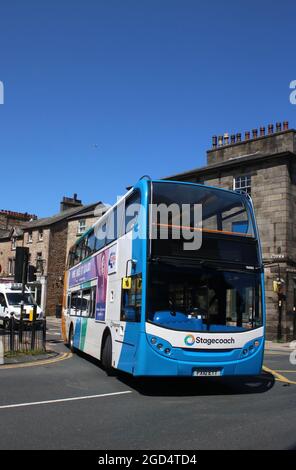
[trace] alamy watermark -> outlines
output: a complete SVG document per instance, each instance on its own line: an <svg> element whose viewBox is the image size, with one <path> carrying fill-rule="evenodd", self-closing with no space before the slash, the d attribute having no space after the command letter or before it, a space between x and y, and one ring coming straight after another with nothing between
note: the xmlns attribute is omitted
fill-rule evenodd
<svg viewBox="0 0 296 470"><path fill-rule="evenodd" d="M291 81L290 85L290 89L293 90L290 94L290 102L292 105L296 105L296 80L292 80L294 81Z"/></svg>
<svg viewBox="0 0 296 470"><path fill-rule="evenodd" d="M95 237L99 240L114 240L123 235L131 232L134 239L148 239L153 240L157 239L164 240L183 240L183 250L200 250L202 243L203 226L202 219L202 204L181 204L173 203L169 205L165 204L149 204L148 208L150 224L149 228L142 223L139 223L139 219L145 220L146 208L139 203L135 202L126 206L123 204L118 204L115 210L111 211L109 215L102 223L98 223L95 227ZM95 216L101 216L102 206L98 206L95 212Z"/></svg>
<svg viewBox="0 0 296 470"><path fill-rule="evenodd" d="M0 81L0 105L3 104L4 104L4 85L2 81Z"/></svg>

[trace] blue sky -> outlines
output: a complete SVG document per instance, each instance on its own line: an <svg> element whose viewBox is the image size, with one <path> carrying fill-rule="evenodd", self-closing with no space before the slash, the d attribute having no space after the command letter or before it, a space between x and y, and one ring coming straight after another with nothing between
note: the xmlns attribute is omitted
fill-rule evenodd
<svg viewBox="0 0 296 470"><path fill-rule="evenodd" d="M296 79L295 28L296 5L294 0L283 0L279 3L267 1L197 0L0 0L0 80L4 83L5 103L0 106L0 137L1 185L0 208L28 212L43 216L57 212L61 196L76 193L86 203L102 200L111 203L144 173L157 178L204 165L206 152L211 146L211 135L243 131L272 122L289 120L291 127L296 127L296 107L289 103L289 83Z"/></svg>

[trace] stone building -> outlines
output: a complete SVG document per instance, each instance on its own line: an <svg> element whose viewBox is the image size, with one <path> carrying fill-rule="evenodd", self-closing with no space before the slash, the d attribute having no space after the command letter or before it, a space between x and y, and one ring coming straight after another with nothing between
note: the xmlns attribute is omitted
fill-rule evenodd
<svg viewBox="0 0 296 470"><path fill-rule="evenodd" d="M63 277L69 248L82 233L90 227L104 211L104 205L100 202L83 206L76 193L72 199L64 197L61 203L59 213L51 217L31 220L20 227L16 226L0 234L0 264L2 268L0 277L13 279L16 247L21 246L29 248L29 264L35 268L35 279L28 283L35 294L35 298L47 315L54 315L61 304L63 289Z"/></svg>
<svg viewBox="0 0 296 470"><path fill-rule="evenodd" d="M72 215L68 219L67 247L67 254L70 249L79 237L95 223L98 219L100 217L105 213L108 207L101 203L99 203L95 208L95 210L92 208L86 211L81 214L80 213Z"/></svg>
<svg viewBox="0 0 296 470"><path fill-rule="evenodd" d="M14 227L18 226L22 227L26 222L37 219L37 216L26 213L12 212L14 211L4 210L0 210L0 234L8 231Z"/></svg>
<svg viewBox="0 0 296 470"><path fill-rule="evenodd" d="M296 338L296 131L287 129L289 123L285 122L283 127L278 122L275 129L273 125L268 125L268 133L263 126L259 132L255 129L251 133L245 132L245 140L241 139L241 134L231 135L230 140L228 135L213 138L213 148L207 152L207 165L166 178L200 183L238 191L245 191L251 194L255 209L261 240L265 269L266 291L267 329L267 338L274 339L279 336L279 318L282 314L281 329L281 335L283 339L290 340ZM284 291L285 299L279 303L280 296L274 291L273 282L282 279Z"/></svg>

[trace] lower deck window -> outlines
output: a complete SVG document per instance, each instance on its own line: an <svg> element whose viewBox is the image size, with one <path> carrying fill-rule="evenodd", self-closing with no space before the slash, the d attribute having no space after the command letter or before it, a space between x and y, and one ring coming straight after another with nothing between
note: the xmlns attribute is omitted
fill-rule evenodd
<svg viewBox="0 0 296 470"><path fill-rule="evenodd" d="M68 311L71 315L87 317L94 318L95 314L96 300L96 286L86 289L75 291L70 294L68 298Z"/></svg>

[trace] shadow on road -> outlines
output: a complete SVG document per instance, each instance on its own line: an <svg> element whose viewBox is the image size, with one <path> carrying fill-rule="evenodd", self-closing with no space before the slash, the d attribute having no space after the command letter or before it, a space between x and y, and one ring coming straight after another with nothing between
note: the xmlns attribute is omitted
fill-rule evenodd
<svg viewBox="0 0 296 470"><path fill-rule="evenodd" d="M221 395L232 395L247 394L264 393L268 391L273 387L275 380L272 374L264 373L257 377L218 378L162 378L137 378L121 373L116 374L118 380L143 395L152 396L198 396Z"/></svg>
<svg viewBox="0 0 296 470"><path fill-rule="evenodd" d="M150 396L196 396L227 395L255 394L268 392L273 386L275 382L274 376L270 373L264 372L259 376L251 377L225 377L217 378L165 377L134 377L128 374L118 371L114 371L111 375L119 381L143 395ZM87 360L103 370L100 361L78 350L77 355Z"/></svg>

